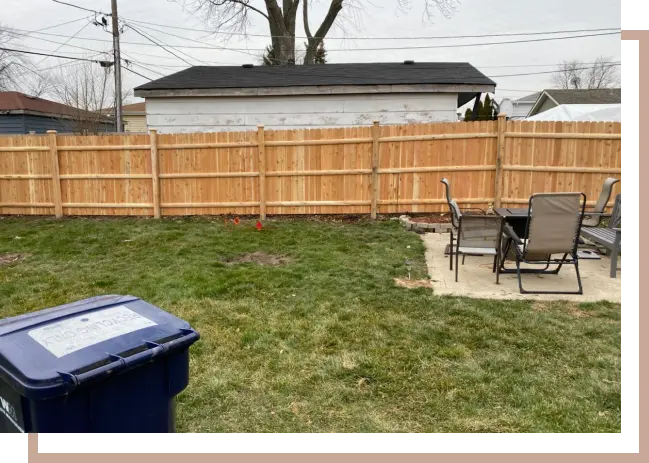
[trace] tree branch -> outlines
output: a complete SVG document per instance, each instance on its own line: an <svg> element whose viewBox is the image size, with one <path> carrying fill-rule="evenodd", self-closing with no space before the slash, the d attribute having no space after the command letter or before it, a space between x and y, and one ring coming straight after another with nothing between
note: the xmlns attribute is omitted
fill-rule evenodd
<svg viewBox="0 0 649 463"><path fill-rule="evenodd" d="M332 0L328 11L322 23L316 32L315 38L318 42L322 40L326 35L333 24L338 14L342 9L343 0Z"/></svg>
<svg viewBox="0 0 649 463"><path fill-rule="evenodd" d="M250 5L248 0L208 0L208 2L215 6L222 6L228 3L234 3L238 4L259 14L263 16L268 20L270 20L269 16L261 10Z"/></svg>
<svg viewBox="0 0 649 463"><path fill-rule="evenodd" d="M308 38L312 38L312 36L309 25L308 16L308 0L304 0L303 5L303 19L304 27L306 35Z"/></svg>

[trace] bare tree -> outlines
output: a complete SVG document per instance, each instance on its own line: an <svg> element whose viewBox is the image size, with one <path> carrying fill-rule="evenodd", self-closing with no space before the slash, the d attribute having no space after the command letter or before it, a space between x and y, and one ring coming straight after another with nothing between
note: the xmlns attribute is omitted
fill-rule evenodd
<svg viewBox="0 0 649 463"><path fill-rule="evenodd" d="M262 17L268 24L271 37L271 47L277 60L282 64L296 63L296 20L301 0L281 0L282 6L278 0L262 0L244 0L190 0L196 11L202 11L209 23L216 32L246 33L251 23L252 16ZM302 0L302 10L304 31L307 38L306 51L303 62L307 64L313 64L318 47L334 25L341 26L345 15L340 12L346 12L353 25L360 16L365 2L361 0L329 0L329 7L325 16L313 33L311 28L310 7L312 0ZM437 10L448 17L453 13L458 0L416 0L424 3L424 19L430 19ZM415 0L398 0L395 5L402 10L409 10Z"/></svg>
<svg viewBox="0 0 649 463"><path fill-rule="evenodd" d="M582 61L576 60L565 61L560 65L559 69L552 77L554 86L563 89L587 89L614 88L620 85L619 76L617 70L617 66L610 57L599 56L593 64L587 64Z"/></svg>
<svg viewBox="0 0 649 463"><path fill-rule="evenodd" d="M611 58L599 56L596 60L594 66L586 72L585 78L587 83L587 88L615 88L620 86L620 78L617 69L617 65L612 63Z"/></svg>
<svg viewBox="0 0 649 463"><path fill-rule="evenodd" d="M20 88L22 92L28 95L36 97L42 97L47 95L51 89L51 80L49 75L50 74L32 71L23 76L22 82Z"/></svg>
<svg viewBox="0 0 649 463"><path fill-rule="evenodd" d="M20 86L20 78L26 71L28 64L28 60L21 54L13 51L5 50L0 50L0 91L15 90ZM0 47L5 48L13 48L9 46L14 37L10 30L0 24Z"/></svg>
<svg viewBox="0 0 649 463"><path fill-rule="evenodd" d="M110 120L105 111L114 106L114 91L112 74L108 68L101 68L96 63L84 62L76 66L63 68L52 77L52 84L50 92L55 99L71 108L65 116L65 120L71 131L81 133L98 133L103 132Z"/></svg>

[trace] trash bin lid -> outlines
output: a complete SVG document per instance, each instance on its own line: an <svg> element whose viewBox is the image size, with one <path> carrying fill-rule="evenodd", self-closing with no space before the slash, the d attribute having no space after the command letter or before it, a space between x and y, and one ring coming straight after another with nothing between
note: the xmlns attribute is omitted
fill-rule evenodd
<svg viewBox="0 0 649 463"><path fill-rule="evenodd" d="M150 361L154 358L189 346L199 338L198 333L191 329L188 323L136 297L131 296L110 295L93 298L16 317L0 320L0 380L4 380L21 395L37 400L56 397L67 393L86 382L103 378Z"/></svg>

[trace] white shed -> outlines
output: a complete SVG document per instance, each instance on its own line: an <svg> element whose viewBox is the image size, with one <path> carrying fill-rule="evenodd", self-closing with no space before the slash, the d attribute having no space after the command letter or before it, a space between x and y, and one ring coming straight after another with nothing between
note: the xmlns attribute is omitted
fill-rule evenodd
<svg viewBox="0 0 649 463"><path fill-rule="evenodd" d="M457 108L484 92L494 92L496 84L468 63L417 63L407 61L402 63L317 64L319 65L193 67L135 88L135 95L146 99L147 126L162 133L254 130L261 123L269 129L316 128L367 125L377 119L383 124L401 124L457 120Z"/></svg>

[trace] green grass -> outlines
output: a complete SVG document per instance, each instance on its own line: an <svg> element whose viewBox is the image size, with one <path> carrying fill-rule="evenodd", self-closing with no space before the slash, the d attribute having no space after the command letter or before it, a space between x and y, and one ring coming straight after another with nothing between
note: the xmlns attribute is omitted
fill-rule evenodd
<svg viewBox="0 0 649 463"><path fill-rule="evenodd" d="M351 223L306 221L273 221L260 233L245 221L234 231L225 231L222 219L68 219L0 218L0 253L25 253L25 260L0 267L0 318L103 294L134 294L189 321L203 336L191 349L189 388L178 397L178 431L219 432L620 432L620 305L603 302L594 304L541 304L522 301L499 301L435 296L430 290L397 288L392 279L407 276L404 260L413 260L413 278L426 278L423 245L418 235L404 231L396 221ZM287 256L292 262L272 268L251 263L228 265L223 260L256 251Z"/></svg>

